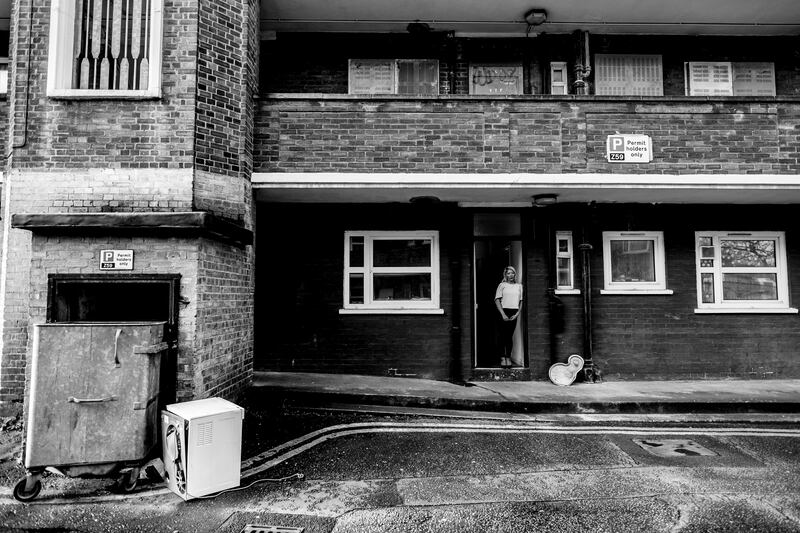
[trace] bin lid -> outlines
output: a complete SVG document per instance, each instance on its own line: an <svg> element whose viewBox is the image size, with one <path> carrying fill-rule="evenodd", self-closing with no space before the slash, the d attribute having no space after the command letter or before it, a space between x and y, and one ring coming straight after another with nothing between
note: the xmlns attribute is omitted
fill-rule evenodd
<svg viewBox="0 0 800 533"><path fill-rule="evenodd" d="M204 399L166 405L166 410L179 416L185 420L188 420L210 416L232 412L240 412L243 419L245 410L241 407L227 400L220 398L208 398Z"/></svg>

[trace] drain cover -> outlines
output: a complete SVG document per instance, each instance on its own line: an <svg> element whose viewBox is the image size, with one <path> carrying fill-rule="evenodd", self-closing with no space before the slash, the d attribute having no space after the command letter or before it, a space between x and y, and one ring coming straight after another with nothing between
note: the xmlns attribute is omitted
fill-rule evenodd
<svg viewBox="0 0 800 533"><path fill-rule="evenodd" d="M695 456L716 456L717 454L691 440L683 439L631 439L642 448L655 456L669 458Z"/></svg>
<svg viewBox="0 0 800 533"><path fill-rule="evenodd" d="M241 533L303 533L305 528L299 527L290 527L266 525L260 525L246 524Z"/></svg>

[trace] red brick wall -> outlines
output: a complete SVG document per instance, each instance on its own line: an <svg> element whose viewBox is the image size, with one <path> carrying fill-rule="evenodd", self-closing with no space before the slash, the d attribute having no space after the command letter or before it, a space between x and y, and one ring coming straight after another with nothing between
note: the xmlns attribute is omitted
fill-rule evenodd
<svg viewBox="0 0 800 533"><path fill-rule="evenodd" d="M253 97L258 76L258 3L254 1L177 1L164 3L161 84L161 97L134 99L51 98L46 96L50 3L34 1L33 26L29 27L29 4L14 4L11 21L14 34L9 102L9 144L14 143L14 154L6 167L4 199L11 213L62 213L178 211L202 210L250 226L252 195L249 178L252 166ZM3 310L2 375L0 399L21 399L27 340L30 284L42 281L31 278L31 234L10 228L5 269L5 306ZM186 367L189 395L230 394L247 380L250 331L242 327L239 340L229 345L231 352L216 352L213 368L203 368L202 379L192 374L202 366ZM233 291L251 282L252 252L241 251L224 259L228 275L221 278L205 277L191 291L202 292L205 281ZM193 318L192 329L218 328L214 318ZM228 369L218 362L227 357L233 361ZM231 369L245 373L234 378ZM187 293L188 300L196 300L196 294Z"/></svg>
<svg viewBox="0 0 800 533"><path fill-rule="evenodd" d="M800 134L800 105L792 100L733 99L721 102L685 97L631 100L597 97L561 99L538 97L499 100L474 97L454 97L437 99L340 97L315 99L292 97L261 100L256 120L254 165L257 172L459 172L642 173L653 174L714 173L773 173L796 174L800 168ZM654 162L647 164L614 165L606 162L605 136L616 131L649 134L653 139Z"/></svg>
<svg viewBox="0 0 800 533"><path fill-rule="evenodd" d="M456 367L467 377L472 367L472 229L469 211L444 205L421 211L410 206L300 205L266 204L259 214L259 244L281 251L257 262L256 305L256 367L263 369L384 374L391 368L425 377L450 378ZM528 357L534 379L545 379L551 359L563 361L572 353L583 354L583 295L563 295L564 330L551 338L547 296L550 263L547 258L547 233L562 230L573 231L576 288L581 286L580 258L576 247L586 238L591 245L594 360L609 379L800 378L800 331L798 314L694 314L697 305L693 232L701 230L738 231L786 231L791 302L796 308L800 303L800 244L792 207L733 206L609 205L595 207L563 205L529 211L536 233L525 244L527 269L525 276ZM441 277L443 316L409 315L339 315L342 304L343 233L355 229L434 229L449 228L442 236ZM667 287L675 292L671 295L603 295L602 231L661 230L665 236ZM459 272L458 291L461 312L459 345L454 351L449 333L454 317L451 261Z"/></svg>
<svg viewBox="0 0 800 533"><path fill-rule="evenodd" d="M243 248L203 238L199 244L198 269L198 287L196 297L196 318L197 324L195 358L196 370L193 376L193 387L184 399L195 397L236 397L250 382L252 377L253 347L253 296L252 247Z"/></svg>
<svg viewBox="0 0 800 533"><path fill-rule="evenodd" d="M592 246L592 281L594 358L607 377L618 379L696 378L763 378L800 376L800 360L796 356L800 348L800 319L798 314L694 314L697 306L694 231L785 231L788 255L790 302L796 308L800 303L800 236L793 206L733 206L617 205L605 204L594 209L557 206L554 225L563 230L572 230L575 246L581 242L581 231L585 227L587 240ZM603 295L602 231L663 230L665 242L667 288L675 292L671 295ZM559 356L564 362L570 353L582 353L582 296L561 296L566 308L566 331L559 339ZM576 268L576 286L580 287L580 270Z"/></svg>
<svg viewBox="0 0 800 533"><path fill-rule="evenodd" d="M386 375L390 368L421 377L445 379L455 372L451 359L450 330L453 318L452 268L461 268L461 280L468 285L469 278L459 261L451 268L450 260L460 249L459 236L450 234L448 218L456 214L451 208L432 209L384 206L368 207L317 205L311 206L267 204L258 213L257 248L272 251L257 256L256 293L256 366L275 370L364 373ZM379 230L439 230L442 253L440 259L441 307L445 315L339 315L342 306L344 230ZM462 298L463 332L468 336L469 300ZM468 348L462 356L469 362Z"/></svg>

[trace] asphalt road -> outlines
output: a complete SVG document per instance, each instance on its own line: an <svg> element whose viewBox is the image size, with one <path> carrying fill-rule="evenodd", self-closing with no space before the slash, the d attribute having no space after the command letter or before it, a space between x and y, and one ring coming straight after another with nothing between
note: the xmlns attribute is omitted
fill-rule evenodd
<svg viewBox="0 0 800 533"><path fill-rule="evenodd" d="M305 533L436 532L615 532L800 531L800 430L795 420L759 423L735 417L708 424L689 417L546 417L436 418L414 415L371 415L298 410L273 413L250 424L246 457L256 457L245 464L246 484L256 481L256 485L211 499L186 502L157 485L144 486L131 495L115 496L86 481L47 479L41 496L31 504L20 504L10 498L10 490L0 491L0 531L96 532L141 531L238 533L248 524L304 528ZM264 431L264 448L251 442ZM269 480L302 474L304 479ZM275 453L259 453L276 446ZM283 447L279 444L300 437Z"/></svg>

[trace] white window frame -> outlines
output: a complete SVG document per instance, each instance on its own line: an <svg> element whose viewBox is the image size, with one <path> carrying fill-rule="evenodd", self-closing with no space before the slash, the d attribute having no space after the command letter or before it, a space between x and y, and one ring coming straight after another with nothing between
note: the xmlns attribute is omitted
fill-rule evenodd
<svg viewBox="0 0 800 533"><path fill-rule="evenodd" d="M75 5L77 0L52 0L50 23L47 89L47 96L52 97L101 98L127 98L160 97L161 90L162 34L163 0L151 0L151 17L149 57L148 88L143 90L72 89L72 52L74 48Z"/></svg>
<svg viewBox="0 0 800 533"><path fill-rule="evenodd" d="M438 59L348 59L348 94L366 95L381 94L388 94L412 97L416 95L412 94L399 94L399 71L401 63L407 63L426 62L435 63L436 71L434 82L435 83L433 95L427 95L419 94L415 96L431 96L438 95L440 90L439 84L440 68ZM392 92L390 93L380 90L356 91L354 82L352 78L353 63L376 64L384 64L390 66L392 73Z"/></svg>
<svg viewBox="0 0 800 533"><path fill-rule="evenodd" d="M662 56L658 54L594 54L594 82L596 95L621 96L663 96L664 84L664 72ZM608 80L609 71L613 72L616 67L617 73L622 75L616 84ZM647 81L642 81L642 77L647 77L648 72L655 75L655 78Z"/></svg>
<svg viewBox="0 0 800 533"><path fill-rule="evenodd" d="M567 63L562 61L557 62L550 62L550 94L557 95L566 95L569 93L568 88L568 80ZM554 72L561 71L562 82L558 82L554 81L555 77Z"/></svg>
<svg viewBox="0 0 800 533"><path fill-rule="evenodd" d="M8 91L10 70L10 59L6 57L4 58L0 58L0 94L7 94Z"/></svg>
<svg viewBox="0 0 800 533"><path fill-rule="evenodd" d="M343 306L339 314L444 314L440 308L439 231L346 231L344 237L344 261ZM426 239L431 241L431 265L426 267L373 267L373 241L378 240L420 240ZM374 300L372 275L396 273L417 274L428 273L431 277L431 299L418 301L410 300ZM350 274L364 274L364 303L358 304L350 303ZM352 237L364 237L364 257L363 266L350 266L350 242Z"/></svg>
<svg viewBox="0 0 800 533"><path fill-rule="evenodd" d="M666 273L663 231L631 231L629 232L603 232L604 288L600 294L673 294L673 291L666 288ZM616 282L612 280L611 247L611 242L634 240L653 240L655 282Z"/></svg>
<svg viewBox="0 0 800 533"><path fill-rule="evenodd" d="M556 242L555 251L556 249L556 261L555 265L556 279L556 294L580 294L580 290L575 288L574 281L574 253L572 231L557 231L555 236ZM569 259L569 284L559 284L558 269L558 259ZM560 252L559 241L564 240L567 242L567 252Z"/></svg>
<svg viewBox="0 0 800 533"><path fill-rule="evenodd" d="M785 239L785 233L772 231L740 232L698 231L695 235L697 305L696 313L798 313L797 309L789 307L788 269ZM721 241L728 240L774 240L776 244L776 267L723 267L721 261ZM776 273L778 300L735 300L725 301L722 286L722 277L723 273ZM714 289L715 303L702 302L702 276L705 272L714 274ZM711 237L714 250L713 267L701 266L701 259L710 259L702 257L700 242L702 237Z"/></svg>

